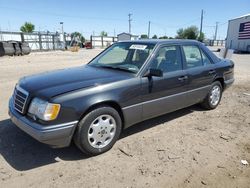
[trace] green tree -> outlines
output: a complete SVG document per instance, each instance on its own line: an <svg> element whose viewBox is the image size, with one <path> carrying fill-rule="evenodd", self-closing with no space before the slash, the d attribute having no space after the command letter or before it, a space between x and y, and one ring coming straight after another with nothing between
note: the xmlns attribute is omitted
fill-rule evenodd
<svg viewBox="0 0 250 188"><path fill-rule="evenodd" d="M25 32L33 32L35 29L35 25L30 22L26 22L20 27L20 31Z"/></svg>
<svg viewBox="0 0 250 188"><path fill-rule="evenodd" d="M157 35L153 35L152 39L157 39L158 38Z"/></svg>
<svg viewBox="0 0 250 188"><path fill-rule="evenodd" d="M187 28L184 30L184 35L186 38L187 39L198 39L199 31L197 27L195 26L191 26Z"/></svg>
<svg viewBox="0 0 250 188"><path fill-rule="evenodd" d="M85 42L85 38L83 37L81 33L76 31L76 32L71 33L71 38L76 37L78 37L81 42L84 43Z"/></svg>
<svg viewBox="0 0 250 188"><path fill-rule="evenodd" d="M196 40L203 41L205 37L204 33L201 34L203 35L199 36L199 29L195 26L191 26L185 29L181 28L177 30L177 34L176 38L181 39L191 39Z"/></svg>
<svg viewBox="0 0 250 188"><path fill-rule="evenodd" d="M141 34L140 38L143 39L147 39L148 37L149 36L145 34Z"/></svg>
<svg viewBox="0 0 250 188"><path fill-rule="evenodd" d="M99 34L102 36L108 36L108 33L104 31L103 31Z"/></svg>
<svg viewBox="0 0 250 188"><path fill-rule="evenodd" d="M164 36L159 37L159 39L168 39L168 37L164 35Z"/></svg>
<svg viewBox="0 0 250 188"><path fill-rule="evenodd" d="M178 39L182 39L185 38L184 34L184 30L185 29L181 28L177 30L177 34L176 38Z"/></svg>

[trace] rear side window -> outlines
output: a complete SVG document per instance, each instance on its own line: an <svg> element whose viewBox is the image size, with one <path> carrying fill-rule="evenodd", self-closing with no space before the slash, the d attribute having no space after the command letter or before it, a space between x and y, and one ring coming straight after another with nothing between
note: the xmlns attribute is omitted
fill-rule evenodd
<svg viewBox="0 0 250 188"><path fill-rule="evenodd" d="M199 48L196 46L183 46L183 48L186 60L187 65L186 65L188 69L191 68L202 66L203 66L201 53L200 52Z"/></svg>
<svg viewBox="0 0 250 188"><path fill-rule="evenodd" d="M201 50L202 57L203 61L203 64L206 65L212 64L210 60L205 53Z"/></svg>

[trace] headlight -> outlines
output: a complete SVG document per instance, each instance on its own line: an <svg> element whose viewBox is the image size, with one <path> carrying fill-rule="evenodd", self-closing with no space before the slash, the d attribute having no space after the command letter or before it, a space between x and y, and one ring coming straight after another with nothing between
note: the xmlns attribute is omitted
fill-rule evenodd
<svg viewBox="0 0 250 188"><path fill-rule="evenodd" d="M40 119L43 120L48 121L56 119L58 114L59 114L60 108L60 104L56 104L50 103L46 101L42 100L38 98L34 98L31 103L28 112L33 115L34 115Z"/></svg>

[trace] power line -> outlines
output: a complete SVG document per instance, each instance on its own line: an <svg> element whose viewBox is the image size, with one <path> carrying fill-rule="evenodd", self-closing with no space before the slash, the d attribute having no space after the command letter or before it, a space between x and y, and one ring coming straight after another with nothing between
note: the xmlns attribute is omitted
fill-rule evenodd
<svg viewBox="0 0 250 188"><path fill-rule="evenodd" d="M224 25L228 23L228 21L224 22L218 25L220 26Z"/></svg>
<svg viewBox="0 0 250 188"><path fill-rule="evenodd" d="M203 27L208 27L215 28L215 26L213 25L203 25Z"/></svg>
<svg viewBox="0 0 250 188"><path fill-rule="evenodd" d="M150 21L152 22L150 23L158 26L165 30L167 28L182 28L184 26L190 25L190 24L195 22L201 19L199 18L201 17L197 18L193 20L187 22L180 25L166 25L159 23Z"/></svg>
<svg viewBox="0 0 250 188"><path fill-rule="evenodd" d="M28 12L35 14L40 14L45 15L45 14L47 15L59 17L61 18L62 17L75 18L89 20L99 20L116 21L127 21L123 19L114 18L102 17L90 17L73 15L61 14L54 13L50 12L42 11L36 11L29 9L22 9L10 7L6 7L0 6L0 9L11 10L27 13Z"/></svg>

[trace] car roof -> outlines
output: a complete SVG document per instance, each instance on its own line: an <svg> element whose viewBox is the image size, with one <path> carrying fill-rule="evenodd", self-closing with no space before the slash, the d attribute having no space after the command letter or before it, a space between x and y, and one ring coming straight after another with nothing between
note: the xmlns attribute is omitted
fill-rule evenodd
<svg viewBox="0 0 250 188"><path fill-rule="evenodd" d="M165 44L168 45L174 44L175 45L196 45L203 49L212 59L215 63L219 62L220 60L220 58L219 58L207 48L204 44L200 42L195 40L183 39L148 39L144 40L136 40L132 41L130 40L126 41L122 41L118 43L123 43L140 44L153 44L158 46L159 45Z"/></svg>
<svg viewBox="0 0 250 188"><path fill-rule="evenodd" d="M181 39L145 39L141 40L137 40L131 41L132 40L125 41L120 42L122 43L124 42L129 43L127 42L134 44L132 43L139 44L159 44L157 45L164 44L201 44L201 43L195 40Z"/></svg>

